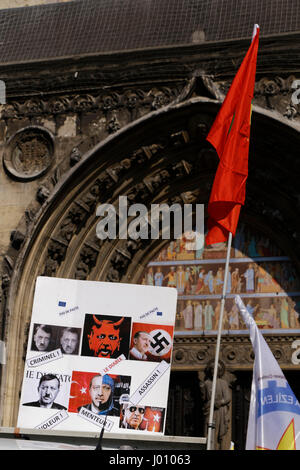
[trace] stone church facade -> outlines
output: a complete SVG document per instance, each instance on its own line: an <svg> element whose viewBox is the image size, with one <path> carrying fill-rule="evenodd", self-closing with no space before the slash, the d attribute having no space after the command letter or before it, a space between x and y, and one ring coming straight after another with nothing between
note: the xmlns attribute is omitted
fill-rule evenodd
<svg viewBox="0 0 300 470"><path fill-rule="evenodd" d="M228 1L231 11L224 19L222 31L217 25L215 12L204 15L205 2L165 0L161 6L156 0L148 2L147 10L137 10L141 22L129 22L132 0L123 2L124 12L117 0L112 0L109 9L105 1L86 0L0 11L6 34L1 52L0 77L6 88L6 103L1 105L0 135L2 167L0 182L2 202L0 226L1 240L1 339L6 344L7 360L1 371L1 426L15 426L16 422L36 276L44 276L115 282L141 283L151 267L166 270L172 265L194 266L194 286L200 269L222 263L223 253L205 251L198 259L168 254L169 240L99 240L96 234L98 204L116 204L120 195L126 195L130 203L142 203L149 207L152 203L207 204L218 160L216 153L205 138L249 44L253 22L260 23L261 31L253 109L246 203L241 213L240 224L248 234L260 234L268 250L253 254L248 245L234 246L232 258L245 272L247 262L264 263L264 269L276 283L275 287L252 291L252 299L261 299L261 327L266 329L266 339L295 391L299 395L299 304L300 241L299 146L300 114L297 91L300 82L297 49L300 27L294 22L276 23L285 6L279 2L272 14L273 23L267 15L272 1L264 1L265 10L248 1L241 2L250 8L250 17L257 17L248 28L234 12L234 2ZM214 356L217 331L185 327L183 314L188 302L213 300L215 310L218 292L203 291L192 288L180 294L172 365L167 430L169 434L202 436L202 414L198 388L206 366ZM230 332L229 326L222 338L221 359L232 393L232 418L229 438L243 447L254 353L247 335L240 327ZM265 311L271 308L264 298L275 299L285 297L290 305L288 326L280 322L280 306L277 325L266 324ZM141 36L142 20L146 14L152 28ZM169 25L168 36L159 32L164 30L157 18ZM94 17L105 19L105 24L98 28ZM290 10L299 8L299 2L290 0ZM43 26L51 35L37 28L42 14ZM178 27L185 20L185 37ZM69 20L64 24L58 20L63 17ZM280 278L279 271L289 274Z"/></svg>

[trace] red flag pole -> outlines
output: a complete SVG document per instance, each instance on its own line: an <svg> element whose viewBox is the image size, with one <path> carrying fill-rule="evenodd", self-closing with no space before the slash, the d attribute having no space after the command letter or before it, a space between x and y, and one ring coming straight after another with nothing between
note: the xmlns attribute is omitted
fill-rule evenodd
<svg viewBox="0 0 300 470"><path fill-rule="evenodd" d="M218 331L214 368L212 387L212 392L210 406L210 411L208 425L207 446L207 450L213 450L215 445L214 441L215 433L214 434L215 425L213 416L214 414L214 407L215 401L216 387L218 372L218 368L219 358L221 339L223 318L225 302L227 286L227 281L229 269L230 254L231 250L232 238L232 234L230 231L229 233L227 251L225 267L224 280L221 299L221 304Z"/></svg>
<svg viewBox="0 0 300 470"><path fill-rule="evenodd" d="M210 409L208 425L207 444L207 450L213 450L215 447L215 431L214 412L216 389L217 380L218 376L218 370L220 350L221 339L223 319L224 310L226 294L227 286L227 281L229 269L230 254L231 250L232 240L232 233L230 230L228 233L228 242L224 276L224 280L221 299L221 304L217 338L215 359L214 364L214 369L212 385L212 392L210 402ZM253 41L257 33L259 27L256 23L253 30L252 41ZM239 210L238 215L239 217Z"/></svg>

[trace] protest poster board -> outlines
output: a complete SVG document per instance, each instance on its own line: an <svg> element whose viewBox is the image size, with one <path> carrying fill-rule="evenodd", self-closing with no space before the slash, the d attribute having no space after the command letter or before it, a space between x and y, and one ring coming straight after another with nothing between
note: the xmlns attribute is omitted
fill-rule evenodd
<svg viewBox="0 0 300 470"><path fill-rule="evenodd" d="M165 426L177 298L177 290L172 288L42 277L37 277L25 364L17 427L89 432L98 431L104 426L105 431L112 433L138 433L145 432L163 434Z"/></svg>

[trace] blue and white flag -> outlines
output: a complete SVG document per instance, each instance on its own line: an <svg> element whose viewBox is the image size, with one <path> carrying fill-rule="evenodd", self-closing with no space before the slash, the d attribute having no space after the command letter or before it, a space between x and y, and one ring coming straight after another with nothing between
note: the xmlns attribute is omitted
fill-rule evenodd
<svg viewBox="0 0 300 470"><path fill-rule="evenodd" d="M246 444L246 450L300 450L300 406L283 373L265 340L262 335L257 326L254 319L247 309L239 296L235 296L235 301L238 306L244 321L250 330L250 337L255 355L252 384L251 395Z"/></svg>

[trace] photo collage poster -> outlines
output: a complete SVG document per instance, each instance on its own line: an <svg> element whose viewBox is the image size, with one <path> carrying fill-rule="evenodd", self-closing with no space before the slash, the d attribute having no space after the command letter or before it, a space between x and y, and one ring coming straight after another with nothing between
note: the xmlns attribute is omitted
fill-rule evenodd
<svg viewBox="0 0 300 470"><path fill-rule="evenodd" d="M36 283L17 427L47 430L54 429L58 430L88 432L100 431L104 426L105 431L112 433L148 433L163 434L165 426L176 311L177 293L174 289L139 285L38 277Z"/></svg>

